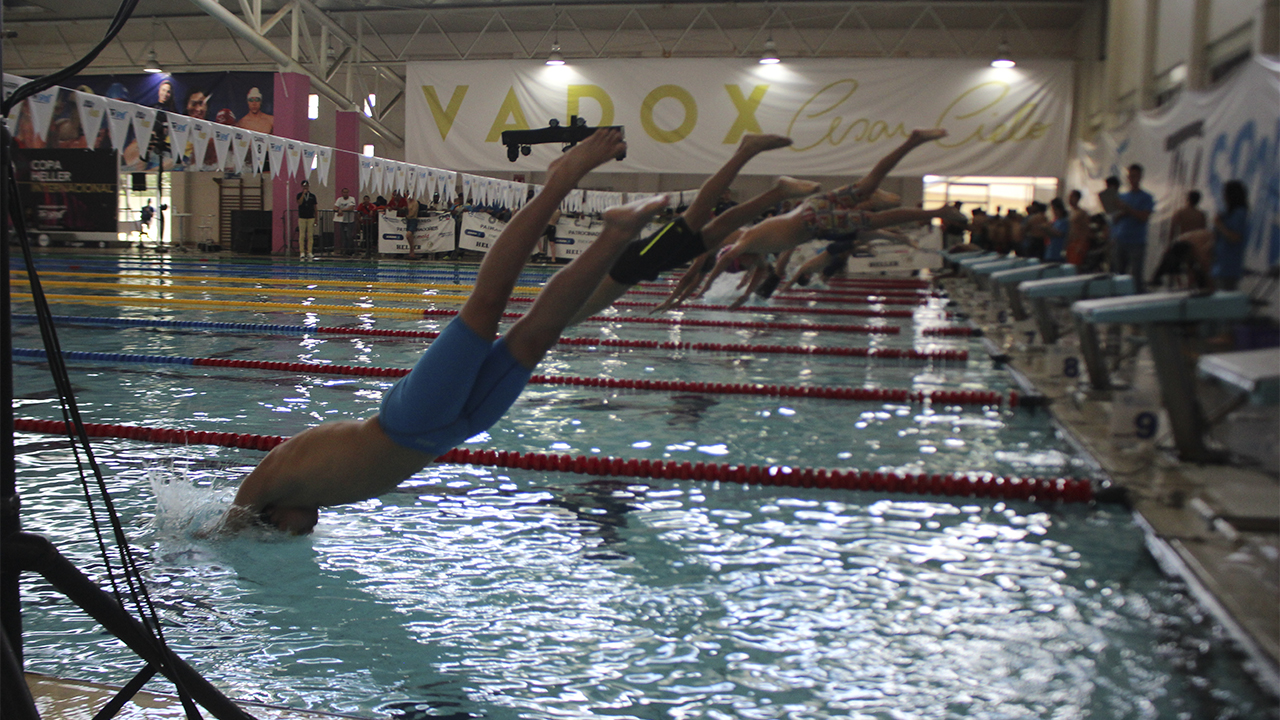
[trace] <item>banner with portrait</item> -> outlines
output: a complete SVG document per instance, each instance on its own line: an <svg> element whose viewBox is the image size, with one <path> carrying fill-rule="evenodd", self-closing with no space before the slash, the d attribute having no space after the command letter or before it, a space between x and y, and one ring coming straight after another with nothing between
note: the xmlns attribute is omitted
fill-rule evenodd
<svg viewBox="0 0 1280 720"><path fill-rule="evenodd" d="M119 130L120 169L134 171L162 168L169 170L223 170L227 152L220 163L215 127L237 128L270 134L274 128L273 105L274 74L269 72L228 72L120 75L82 75L67 80L62 88L52 89L53 97L46 114L42 103L38 112L20 112L15 139L21 148L98 149L112 147L112 132ZM122 101L142 107L129 109L131 122L113 129L108 108L111 101ZM173 148L173 127L167 117L170 112L190 120L175 119L188 134L178 139L184 147ZM151 124L150 138L139 144L139 129ZM202 123L208 134L190 133L190 126ZM22 107L33 108L29 100Z"/></svg>
<svg viewBox="0 0 1280 720"><path fill-rule="evenodd" d="M916 128L944 127L951 135L911 152L893 171L900 175L1015 175L1058 176L1064 173L1072 107L1073 73L1071 61L1027 61L1012 69L994 69L980 59L802 59L768 67L740 58L585 60L558 67L503 61L422 62L407 63L406 114L406 157L409 162L491 171L540 171L561 152L560 144L537 145L511 163L500 138L503 131L546 127L552 118L564 126L574 114L590 125L624 125L629 149L625 161L605 163L598 172L710 173L723 164L746 133L778 133L794 138L793 146L755 157L743 172L765 174L861 176Z"/></svg>

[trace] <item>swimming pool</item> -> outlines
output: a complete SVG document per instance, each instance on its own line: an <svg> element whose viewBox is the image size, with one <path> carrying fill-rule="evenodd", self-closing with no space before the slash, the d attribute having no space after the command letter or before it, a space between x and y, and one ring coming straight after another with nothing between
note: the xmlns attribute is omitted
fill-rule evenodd
<svg viewBox="0 0 1280 720"><path fill-rule="evenodd" d="M298 540L265 533L217 541L193 540L187 523L206 518L262 452L205 445L172 446L109 438L94 442L127 527L135 528L172 646L231 696L309 708L397 717L989 717L1274 717L1274 702L1254 686L1224 634L1148 558L1141 533L1121 508L578 475L472 466L433 466L387 497L323 512L316 535ZM1058 436L1043 414L1003 408L531 385L506 418L467 446L513 451L807 467L1052 477L1089 475L1091 465ZM69 366L86 421L291 435L319 420L368 415L392 379L166 365L72 361ZM978 355L964 362L559 346L540 370L543 374L767 384L1008 391L1008 376ZM59 329L64 349L406 367L424 347L421 339L66 324ZM29 670L121 683L140 663L49 589L30 581L24 588ZM83 567L97 566L69 451L46 434L18 436L25 528L48 536ZM588 323L572 333L582 337L906 348L970 348L970 339L923 337L917 326L947 322L937 300L910 319L885 319L898 335ZM298 313L59 304L59 315L299 324ZM19 360L15 369L20 417L57 418L47 373L37 360ZM228 262L215 266L168 264L173 275L209 270L252 277L321 277L316 267ZM432 330L445 320L327 315L309 323ZM427 268L390 263L357 269L400 281ZM38 347L34 325L18 323L16 347ZM744 315L697 310L687 317L740 322ZM111 272L108 258L85 258L78 267ZM468 279L465 265L430 278ZM134 273L153 272L155 264L130 261Z"/></svg>

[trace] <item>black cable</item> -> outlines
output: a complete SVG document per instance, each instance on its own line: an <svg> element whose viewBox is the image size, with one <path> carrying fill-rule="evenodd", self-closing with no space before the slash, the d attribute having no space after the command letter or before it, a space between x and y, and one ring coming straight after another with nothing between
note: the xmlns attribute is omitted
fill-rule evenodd
<svg viewBox="0 0 1280 720"><path fill-rule="evenodd" d="M31 81L15 90L0 106L0 114L7 116L13 106L32 95L57 84L75 75L88 66L117 35L131 16L137 5L139 0L123 0L101 42L80 60L61 70Z"/></svg>
<svg viewBox="0 0 1280 720"><path fill-rule="evenodd" d="M164 669L171 668L173 655L164 638L158 614L147 589L109 492L104 477L93 453L75 398L52 318L38 275L23 214L15 175L10 168L5 168L11 221L22 251L43 343L49 356L50 371L59 395L64 419L68 428L73 431L72 447L99 548L114 593L123 606L120 587L105 542L84 467L86 461L94 477L107 514L120 558L120 565L128 591L141 623L154 639L158 656L164 659ZM185 710L189 718L202 718L176 672L170 672ZM3 141L11 142L6 128L0 132Z"/></svg>

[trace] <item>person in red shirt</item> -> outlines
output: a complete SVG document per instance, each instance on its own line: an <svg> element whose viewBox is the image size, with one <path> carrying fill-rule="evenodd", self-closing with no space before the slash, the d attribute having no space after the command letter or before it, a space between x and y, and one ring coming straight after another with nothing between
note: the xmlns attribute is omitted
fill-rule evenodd
<svg viewBox="0 0 1280 720"><path fill-rule="evenodd" d="M361 202L357 205L356 210L360 225L361 239L366 248L366 257L372 250L377 232L377 225L378 209L370 200L370 196L364 195Z"/></svg>
<svg viewBox="0 0 1280 720"><path fill-rule="evenodd" d="M407 202L403 195L398 192L394 192L390 201L386 207L386 211L401 217L404 216L402 212L407 206Z"/></svg>

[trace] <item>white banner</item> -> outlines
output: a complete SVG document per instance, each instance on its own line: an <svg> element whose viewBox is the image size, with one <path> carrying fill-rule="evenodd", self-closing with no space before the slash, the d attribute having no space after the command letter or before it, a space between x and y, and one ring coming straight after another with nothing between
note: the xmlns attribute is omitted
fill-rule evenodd
<svg viewBox="0 0 1280 720"><path fill-rule="evenodd" d="M244 171L246 156L250 151L251 137L249 131L241 129L236 129L232 131L232 168L234 172L239 173Z"/></svg>
<svg viewBox="0 0 1280 720"><path fill-rule="evenodd" d="M204 165L212 132L212 123L204 120L193 120L191 124L190 135L191 154L190 159L198 168Z"/></svg>
<svg viewBox="0 0 1280 720"><path fill-rule="evenodd" d="M1280 123L1280 63L1256 57L1228 81L1209 92L1182 92L1172 106L1139 116L1120 130L1100 134L1095 144L1078 148L1068 175L1068 185L1083 192L1086 206L1100 212L1097 196L1107 176L1125 177L1125 169L1134 162L1144 166L1143 187L1156 198L1156 208L1149 223L1146 259L1148 277L1153 272L1167 246L1171 214L1183 205L1187 191L1198 188L1205 198L1200 207L1211 216L1223 209L1223 187L1228 180L1239 179L1248 187L1249 221L1245 266L1259 273L1280 261Z"/></svg>
<svg viewBox="0 0 1280 720"><path fill-rule="evenodd" d="M252 172L255 174L261 174L268 156L269 135L255 131L250 131L251 137Z"/></svg>
<svg viewBox="0 0 1280 720"><path fill-rule="evenodd" d="M227 158L232 145L232 136L233 128L229 126L216 123L212 125L214 145L217 162L217 170L224 170L227 166Z"/></svg>
<svg viewBox="0 0 1280 720"><path fill-rule="evenodd" d="M601 232L604 226L603 221L598 219L561 217L556 226L556 258L575 257L582 254L595 240Z"/></svg>
<svg viewBox="0 0 1280 720"><path fill-rule="evenodd" d="M184 163L184 157L191 128L192 118L174 113L166 113L165 117L169 132L169 154L176 164ZM86 138L90 137L87 132Z"/></svg>
<svg viewBox="0 0 1280 720"><path fill-rule="evenodd" d="M762 154L745 168L746 173L859 176L918 127L946 127L951 136L913 151L894 171L899 175L1061 175L1065 168L1073 87L1070 61L1028 61L1011 70L991 69L985 61L948 59L796 60L769 67L738 59L582 60L559 68L502 61L418 62L407 64L406 156L410 161L494 171L539 171L562 152L559 144L533 146L531 155L510 162L500 140L501 131L545 127L552 117L566 125L569 115L580 115L591 125L624 125L629 148L626 161L606 163L601 172L710 173L722 165L747 131L786 134L796 141L790 148Z"/></svg>
<svg viewBox="0 0 1280 720"><path fill-rule="evenodd" d="M106 98L108 129L113 146L118 153L123 152L127 138L132 112L132 103Z"/></svg>
<svg viewBox="0 0 1280 720"><path fill-rule="evenodd" d="M59 86L55 86L31 95L28 99L28 103L33 131L42 141L46 139L48 130L52 121L56 100L61 89Z"/></svg>
<svg viewBox="0 0 1280 720"><path fill-rule="evenodd" d="M415 253L431 253L452 251L454 247L454 237L455 219L447 214L418 218L418 228L414 234ZM383 213L379 215L378 228L378 253L393 254L408 253L408 242L406 228L406 219Z"/></svg>
<svg viewBox="0 0 1280 720"><path fill-rule="evenodd" d="M106 106L105 99L91 94L75 91L76 100L80 115L82 129L89 147L94 147L98 135L106 116Z"/></svg>
<svg viewBox="0 0 1280 720"><path fill-rule="evenodd" d="M457 247L461 249L483 252L487 252L500 233L505 228L506 223L494 219L487 213L479 213L467 212L462 215L462 226Z"/></svg>
<svg viewBox="0 0 1280 720"><path fill-rule="evenodd" d="M157 109L132 104L132 122L137 140L140 155L145 157L153 134L157 113Z"/></svg>

